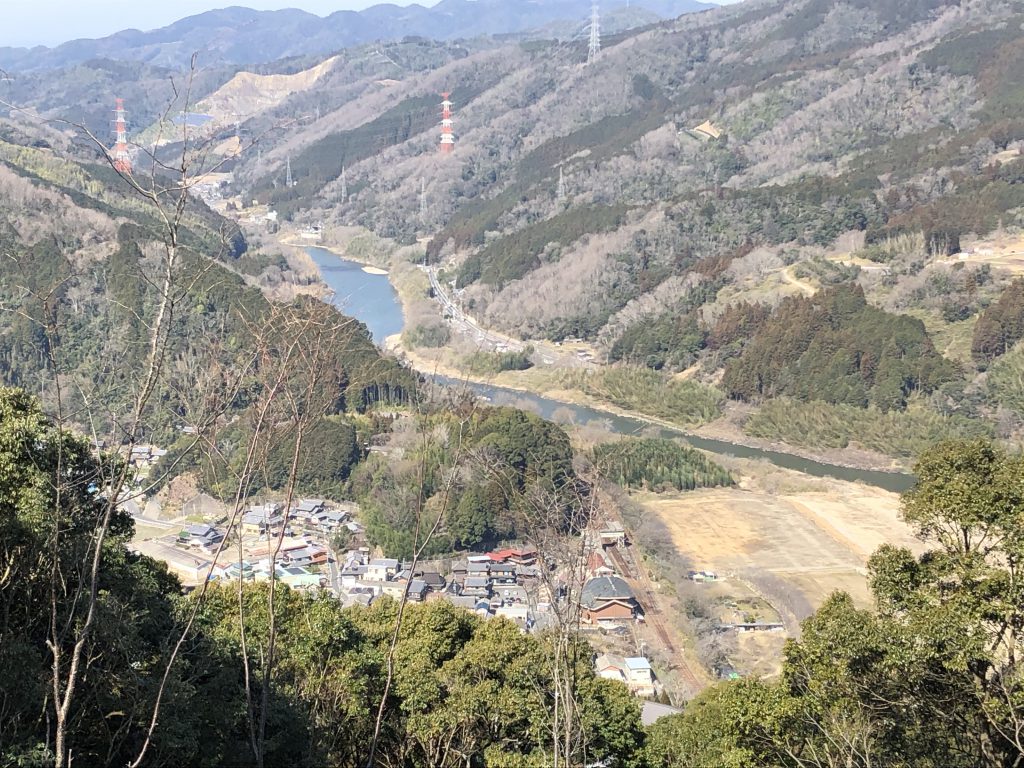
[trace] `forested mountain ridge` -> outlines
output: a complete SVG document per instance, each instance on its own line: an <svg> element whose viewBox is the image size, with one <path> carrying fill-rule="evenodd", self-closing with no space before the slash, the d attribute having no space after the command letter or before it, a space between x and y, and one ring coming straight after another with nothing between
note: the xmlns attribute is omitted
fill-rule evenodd
<svg viewBox="0 0 1024 768"><path fill-rule="evenodd" d="M540 41L479 51L421 74L398 74L385 90L368 83L350 102L237 168L237 187L300 222L359 224L403 243L426 237L426 257L455 282L463 308L487 326L524 338L585 338L610 360L676 372L693 367L698 381L716 386L747 339L715 345L716 325L740 303L771 314L784 297L841 284L859 284L869 304L890 314L915 317L938 354L941 384L919 387L915 376L890 377L901 396L861 401L909 406L925 403L932 413L994 416L1013 397L994 392L964 342L986 305L996 300L1011 278L998 260L956 256L983 237L1020 238L1024 206L1024 102L1015 73L1024 56L1024 14L1016 2L933 0L895 4L880 0L775 2L763 0L693 15L605 39L597 60L587 65L585 45ZM437 93L452 91L457 151L448 159L437 152ZM860 366L857 348L873 343L856 331L839 367ZM285 188L283 172L289 158L295 186Z"/></svg>
<svg viewBox="0 0 1024 768"><path fill-rule="evenodd" d="M0 250L4 279L0 283L0 383L20 386L42 394L44 403L51 404L55 374L70 388L64 398L81 408L116 414L134 394L142 380L149 330L142 318L159 304L161 252L167 248L165 217L170 214L135 192L94 151L75 146L66 135L38 127L27 129L9 123L0 127ZM176 362L165 383L174 391L147 420L147 438L169 445L194 415L198 365L245 366L246 346L256 329L273 311L257 285L257 275L281 259L251 251L239 228L189 194L183 205L180 230L175 230L179 274L174 291L167 352ZM405 399L415 390L415 377L380 355L363 326L349 320L351 331L335 351L338 357L338 411L360 411L376 399ZM96 412L93 427L104 433L114 425ZM318 304L298 301L297 311L327 311Z"/></svg>
<svg viewBox="0 0 1024 768"><path fill-rule="evenodd" d="M447 65L429 75L408 78L381 96L361 97L343 130L353 134L362 126L379 142L363 152L344 152L325 142L320 151L331 163L325 171L292 170L300 185L308 174L325 187L321 201L337 204L337 175L346 164L352 200L338 212L391 236L434 235L429 251L435 259L445 245L460 250L511 235L529 226L550 230L502 244L509 260L529 257L519 268L491 272L477 296L487 320L522 327L509 305L561 269L605 267L615 303L604 310L606 320L634 298L686 269L676 262L719 256L746 244L829 244L841 233L858 229L873 238L926 228L918 220L930 214L920 199L924 174L946 167L946 175L975 161L957 148L964 142L993 141L997 151L1016 140L1010 71L1021 22L1011 3L987 2L963 7L951 2L901 4L898 13L886 4L863 1L855 4L761 3L692 16L607 44L596 64L580 68L585 49L557 44L517 47ZM583 255L573 218L603 204L630 207L629 231L644 230L650 252L637 267L613 258L597 242ZM453 89L458 129L457 173L444 172L434 152L436 121L414 98L433 99L440 88ZM578 304L572 300L552 319L543 310L526 332L557 332L559 324L581 324L582 318L563 315ZM391 140L379 137L385 102L396 116L407 112L411 129ZM420 201L396 180L424 177L430 204L424 222L417 214ZM302 138L325 135L324 124L292 135L287 145L315 155L320 144ZM724 138L703 143L686 132L710 117ZM981 221L961 221L961 231L985 230L999 222L994 209ZM970 62L950 67L939 53L960 48ZM281 182L276 173L268 178L259 166L254 179L257 191ZM534 241L559 242L559 253L539 258ZM266 195L277 205L307 196L279 190ZM559 169L565 174L567 201L555 200ZM715 215L681 233L677 220ZM915 49L905 58L895 55L898 47L914 40ZM462 279L471 284L479 273L475 260ZM953 191L947 182L944 194L933 184L923 193L939 197ZM587 323L593 333L603 325L597 317ZM774 187L770 196L757 191L765 183ZM862 18L859 26L848 22L854 11ZM894 174L879 182L889 163ZM932 144L943 152L922 153ZM928 231L930 242L944 233ZM709 189L717 204L706 204Z"/></svg>
<svg viewBox="0 0 1024 768"><path fill-rule="evenodd" d="M79 39L50 48L0 48L0 67L20 72L68 67L99 58L121 61L140 61L159 66L186 67L192 54L198 50L204 63L222 65L252 65L295 56L322 54L375 41L396 41L409 36L420 36L436 40L452 40L479 36L524 33L550 25L576 32L590 13L590 3L585 0L546 0L542 4L523 0L446 0L428 7L416 4L405 6L379 4L360 11L338 10L325 18L294 8L267 12L233 6L198 14L153 31L125 30L97 40ZM604 8L612 13L610 32L715 6L697 0L637 0Z"/></svg>

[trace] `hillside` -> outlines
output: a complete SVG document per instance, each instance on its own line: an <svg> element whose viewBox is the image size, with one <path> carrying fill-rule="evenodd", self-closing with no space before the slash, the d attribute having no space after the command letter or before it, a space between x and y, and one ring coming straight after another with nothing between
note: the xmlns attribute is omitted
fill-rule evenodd
<svg viewBox="0 0 1024 768"><path fill-rule="evenodd" d="M0 764L27 768L207 766L245 768L825 767L1006 768L1024 763L1024 596L1019 587L1024 515L1024 8L1019 0L753 0L678 17L688 0L648 0L608 10L599 50L578 31L589 9L575 0L442 0L432 8L384 6L329 17L223 9L158 30L32 52L0 87L15 103L0 110ZM105 146L112 95L129 99L133 172ZM455 151L439 152L440 94L452 94ZM386 351L343 308L389 329ZM195 44L212 63L184 67Z"/></svg>
<svg viewBox="0 0 1024 768"><path fill-rule="evenodd" d="M409 36L443 40L521 33L552 25L576 35L590 15L591 5L587 0L546 0L542 4L525 0L444 0L429 8L416 4L405 6L382 4L359 11L338 11L324 18L296 9L260 11L235 6L188 17L166 27L152 31L126 30L98 40L75 40L53 48L0 48L0 67L18 72L74 66L96 58L142 62L174 68L186 67L192 54L198 51L205 65L251 65L289 57L331 52L375 41L397 41ZM647 23L653 18L670 18L715 6L696 0L635 0L631 3L617 3L603 10L611 12L610 32Z"/></svg>
<svg viewBox="0 0 1024 768"><path fill-rule="evenodd" d="M226 83L196 104L194 111L212 116L212 120L205 127L216 129L247 119L255 114L277 106L287 98L294 94L307 91L316 86L337 62L337 57L332 57L308 69L292 74L260 74L249 72L239 72Z"/></svg>
<svg viewBox="0 0 1024 768"><path fill-rule="evenodd" d="M172 301L166 354L179 365L160 382L169 389L148 419L146 438L167 445L176 440L181 425L196 417L198 376L189 366L201 360L210 375L222 365L245 371L244 355L262 324L270 322L275 312L258 287L263 270L281 271L282 260L253 251L238 228L192 197L185 202L175 238L174 285L165 293L162 280L170 258L163 213L132 190L107 166L61 133L0 123L0 250L4 277L0 288L0 362L0 386L21 386L37 394L51 408L59 394L48 383L56 372L70 392L65 403L90 413L89 431L117 434L119 415L129 402L145 367L149 327L142 317L154 313L165 295ZM337 411L362 411L370 401L407 398L415 387L415 379L393 361L382 359L364 326L336 316L349 330L335 347L339 391L334 395ZM295 305L297 313L312 312L320 304L300 300Z"/></svg>
<svg viewBox="0 0 1024 768"><path fill-rule="evenodd" d="M872 307L916 318L927 338L919 349L933 347L944 355L942 385L920 387L917 376L900 377L897 411L912 405L993 417L999 408L963 343L982 311L1010 280L990 256L1020 234L1024 204L1024 101L1016 73L1024 58L1024 12L1008 0L918 0L910 3L767 0L723 8L606 38L598 60L588 66L583 45L541 40L481 51L423 73L404 73L384 92L368 88L314 128L301 128L237 171L236 184L292 219L336 225L359 224L402 243L427 238L426 256L456 282L462 306L484 325L524 339L585 338L606 359L673 372L695 366L697 381L716 386L746 342L736 337L727 348L706 343L721 315L743 302L770 313L787 295L813 293L829 285L857 284ZM457 149L450 159L437 153L437 93L452 91ZM847 335L851 350L871 345L868 323ZM799 401L817 400L815 386L787 387ZM295 187L282 186L285 158L290 158ZM947 396L952 389L974 393L967 399ZM859 365L860 355L852 350L847 365ZM340 196L343 166L347 199Z"/></svg>

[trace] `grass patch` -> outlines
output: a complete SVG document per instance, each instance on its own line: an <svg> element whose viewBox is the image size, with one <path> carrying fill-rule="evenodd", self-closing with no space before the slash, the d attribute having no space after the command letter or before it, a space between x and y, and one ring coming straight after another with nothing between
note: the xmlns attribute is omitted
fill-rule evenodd
<svg viewBox="0 0 1024 768"><path fill-rule="evenodd" d="M520 351L492 352L478 351L463 357L459 364L461 368L475 375L495 375L507 371L522 371L531 368L533 364L530 358L534 352L533 346L529 346Z"/></svg>
<svg viewBox="0 0 1024 768"><path fill-rule="evenodd" d="M834 405L818 401L806 403L781 398L768 402L746 422L743 430L751 436L782 441L789 444L817 449L843 449L855 445L894 457L913 458L930 445L946 439L979 437L992 437L990 425L960 416L944 416L913 402L906 411L883 412L875 408L863 409L847 405Z"/></svg>
<svg viewBox="0 0 1024 768"><path fill-rule="evenodd" d="M721 414L724 396L719 390L692 381L675 379L668 375L648 369L623 366L616 366L588 374L578 374L570 378L572 386L587 395L645 415L665 420L684 427L694 427L710 422Z"/></svg>

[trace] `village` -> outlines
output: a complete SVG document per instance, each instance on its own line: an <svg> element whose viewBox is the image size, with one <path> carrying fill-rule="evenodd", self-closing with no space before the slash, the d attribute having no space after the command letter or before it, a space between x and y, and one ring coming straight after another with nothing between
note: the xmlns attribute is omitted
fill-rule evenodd
<svg viewBox="0 0 1024 768"><path fill-rule="evenodd" d="M649 657L664 636L669 654L674 648L661 626L647 627L647 613L658 610L650 593L643 600L631 583L634 569L627 532L617 520L598 520L585 532L569 563L526 544L413 564L379 556L366 541L355 503L312 498L297 499L286 509L282 501L262 500L248 505L232 518L227 507L202 492L180 504L180 515L169 519L157 519L154 504L134 497L121 505L135 519L137 535L130 545L132 551L162 561L190 592L206 582L267 581L272 578L296 590L331 594L347 606L366 606L383 597L415 603L443 600L486 619L507 619L527 633L568 626L584 635L595 649L594 666L600 676L625 683L638 698L669 700ZM135 450L130 460L142 475L165 452L145 445Z"/></svg>

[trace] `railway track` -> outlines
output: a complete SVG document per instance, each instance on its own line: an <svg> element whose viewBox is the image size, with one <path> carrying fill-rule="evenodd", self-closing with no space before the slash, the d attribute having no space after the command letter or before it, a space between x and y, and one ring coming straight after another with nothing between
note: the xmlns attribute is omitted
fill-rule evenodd
<svg viewBox="0 0 1024 768"><path fill-rule="evenodd" d="M652 628L662 645L673 659L676 669L693 697L707 686L695 673L685 657L684 651L676 646L665 624L661 607L648 575L640 563L631 566L617 545L610 548L609 552L618 570L631 586L644 609L645 623Z"/></svg>

